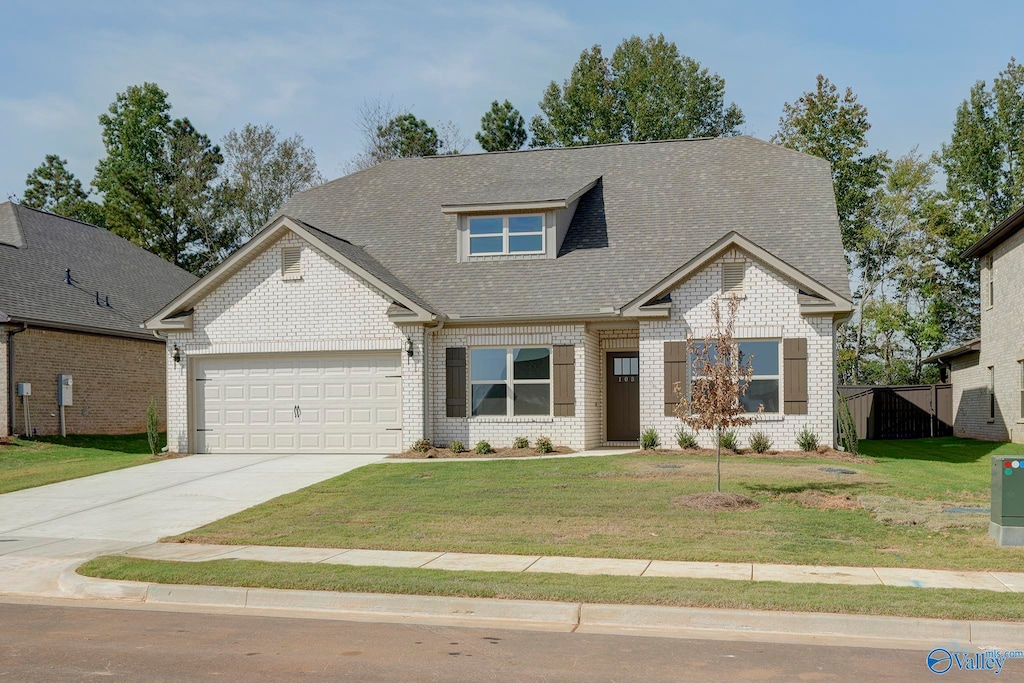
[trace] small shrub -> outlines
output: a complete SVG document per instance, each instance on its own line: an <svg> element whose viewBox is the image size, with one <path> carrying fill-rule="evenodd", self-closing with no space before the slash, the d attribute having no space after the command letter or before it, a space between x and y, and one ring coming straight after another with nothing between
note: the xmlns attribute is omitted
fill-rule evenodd
<svg viewBox="0 0 1024 683"><path fill-rule="evenodd" d="M155 399L152 399L147 409L147 434L149 447L152 455L156 456L160 453L158 423L159 419L157 407Z"/></svg>
<svg viewBox="0 0 1024 683"><path fill-rule="evenodd" d="M797 444L802 451L809 452L817 450L819 443L819 437L815 432L804 426L797 436Z"/></svg>
<svg viewBox="0 0 1024 683"><path fill-rule="evenodd" d="M513 448L520 449L529 447L529 440L525 437L516 437L513 442Z"/></svg>
<svg viewBox="0 0 1024 683"><path fill-rule="evenodd" d="M426 439L419 439L413 444L412 449L413 451L421 453L425 453L429 451L431 447L430 441Z"/></svg>
<svg viewBox="0 0 1024 683"><path fill-rule="evenodd" d="M718 443L721 447L734 452L738 452L739 446L738 436L736 430L729 430L722 432L718 438Z"/></svg>
<svg viewBox="0 0 1024 683"><path fill-rule="evenodd" d="M647 428L641 433L639 441L640 445L643 450L652 450L661 445L660 437L657 431L653 428Z"/></svg>
<svg viewBox="0 0 1024 683"><path fill-rule="evenodd" d="M680 449L694 449L698 447L697 436L693 433L688 431L682 426L677 428L675 435L676 442Z"/></svg>
<svg viewBox="0 0 1024 683"><path fill-rule="evenodd" d="M542 436L537 438L536 443L536 449L538 453L549 453L553 452L554 448L552 443L550 439Z"/></svg>
<svg viewBox="0 0 1024 683"><path fill-rule="evenodd" d="M749 445L752 450L757 453L764 453L771 449L773 442L763 431L755 431L749 438Z"/></svg>
<svg viewBox="0 0 1024 683"><path fill-rule="evenodd" d="M483 455L493 452L493 450L489 442L485 440L480 440L476 445L474 450L476 454Z"/></svg>
<svg viewBox="0 0 1024 683"><path fill-rule="evenodd" d="M460 441L454 440L449 443L449 450L454 453L462 453L466 451L465 445Z"/></svg>

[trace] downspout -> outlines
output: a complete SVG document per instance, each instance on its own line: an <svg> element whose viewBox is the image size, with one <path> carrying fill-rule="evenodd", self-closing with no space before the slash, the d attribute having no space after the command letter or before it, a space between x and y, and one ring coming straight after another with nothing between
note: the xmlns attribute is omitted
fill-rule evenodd
<svg viewBox="0 0 1024 683"><path fill-rule="evenodd" d="M26 331L29 327L27 323L23 323L21 329L8 331L7 345L8 351L8 356L7 360L8 368L8 432L13 436L15 433L15 425L16 393L14 353L14 347L13 338L15 335Z"/></svg>
<svg viewBox="0 0 1024 683"><path fill-rule="evenodd" d="M431 338L433 334L442 330L446 321L442 318L433 327L424 327L424 343L423 348L424 368L423 379L424 383L423 394L424 398L423 413L423 431L424 437L432 443L433 439L433 424L431 408L432 389L431 385L430 362L430 349L432 345Z"/></svg>

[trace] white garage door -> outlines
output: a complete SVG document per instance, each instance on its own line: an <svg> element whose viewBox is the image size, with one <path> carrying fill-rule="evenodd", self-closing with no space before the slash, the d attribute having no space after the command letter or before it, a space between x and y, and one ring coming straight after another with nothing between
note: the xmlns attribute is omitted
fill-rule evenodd
<svg viewBox="0 0 1024 683"><path fill-rule="evenodd" d="M202 453L392 453L401 450L401 382L399 353L371 354L234 356L200 359L195 369L194 381L196 401L196 451Z"/></svg>

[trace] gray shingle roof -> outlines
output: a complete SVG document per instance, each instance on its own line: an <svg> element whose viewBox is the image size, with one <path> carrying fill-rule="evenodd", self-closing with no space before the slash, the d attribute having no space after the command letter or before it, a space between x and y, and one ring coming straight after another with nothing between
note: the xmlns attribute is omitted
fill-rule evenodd
<svg viewBox="0 0 1024 683"><path fill-rule="evenodd" d="M295 195L282 212L360 247L437 312L465 317L595 314L605 307L622 307L729 232L737 232L848 299L850 294L829 167L823 160L746 136L394 160ZM456 263L456 217L443 215L441 206L495 196L504 201L532 201L541 185L561 179L548 194L562 194L599 176L599 184L583 195L557 259Z"/></svg>
<svg viewBox="0 0 1024 683"><path fill-rule="evenodd" d="M19 247L0 243L0 312L17 321L26 320L139 335L147 333L138 326L196 280L193 275L104 229L7 202L0 205L0 223L17 226L24 243ZM71 268L72 286L65 283L65 268ZM104 304L96 305L96 291Z"/></svg>

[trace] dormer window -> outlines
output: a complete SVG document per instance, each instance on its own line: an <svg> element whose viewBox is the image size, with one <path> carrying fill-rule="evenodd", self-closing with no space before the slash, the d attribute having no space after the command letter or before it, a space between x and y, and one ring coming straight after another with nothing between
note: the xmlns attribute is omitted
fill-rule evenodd
<svg viewBox="0 0 1024 683"><path fill-rule="evenodd" d="M545 254L544 214L518 214L502 216L481 216L469 218L469 252L471 256L485 256L523 254Z"/></svg>

